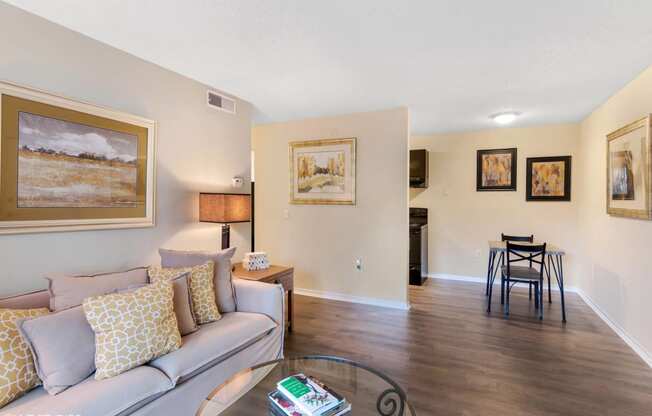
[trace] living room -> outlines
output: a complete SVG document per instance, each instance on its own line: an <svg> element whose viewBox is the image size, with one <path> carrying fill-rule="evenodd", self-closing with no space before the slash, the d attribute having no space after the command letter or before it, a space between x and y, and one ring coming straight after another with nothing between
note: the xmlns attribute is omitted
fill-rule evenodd
<svg viewBox="0 0 652 416"><path fill-rule="evenodd" d="M4 0L0 2L0 133L0 374L0 415L375 415L647 415L652 404L652 334L648 320L650 220L652 216L652 66L652 31L647 22L652 5L642 2L452 2L227 2L99 2ZM425 208L427 225L419 286L411 285L410 208ZM410 186L410 150L427 151L426 186ZM326 395L320 409L308 408L287 384L298 382Z"/></svg>

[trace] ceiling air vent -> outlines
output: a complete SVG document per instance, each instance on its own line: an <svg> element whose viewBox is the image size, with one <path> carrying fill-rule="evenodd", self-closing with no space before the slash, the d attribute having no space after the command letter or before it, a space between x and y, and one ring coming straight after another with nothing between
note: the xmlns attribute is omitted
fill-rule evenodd
<svg viewBox="0 0 652 416"><path fill-rule="evenodd" d="M207 103L210 107L233 114L237 113L236 112L236 103L234 99L230 98L218 93L211 91L207 91Z"/></svg>

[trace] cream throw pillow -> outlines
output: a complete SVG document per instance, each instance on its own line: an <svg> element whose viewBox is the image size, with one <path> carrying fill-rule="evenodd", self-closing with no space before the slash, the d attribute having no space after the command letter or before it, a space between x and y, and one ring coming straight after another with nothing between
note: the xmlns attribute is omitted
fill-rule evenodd
<svg viewBox="0 0 652 416"><path fill-rule="evenodd" d="M184 273L190 273L190 290L193 310L197 324L204 324L218 320L221 318L216 302L214 284L214 261L209 261L203 264L194 267L180 268L172 268L150 267L148 270L149 278L151 283L174 280L175 278Z"/></svg>
<svg viewBox="0 0 652 416"><path fill-rule="evenodd" d="M130 292L91 297L84 300L83 307L87 319L95 334L95 364L96 368L95 379L100 380L115 376L179 348L182 343L173 306L173 287L171 282L163 281Z"/></svg>
<svg viewBox="0 0 652 416"><path fill-rule="evenodd" d="M27 343L22 339L17 328L16 320L49 314L47 307L37 309L0 309L0 408L40 384L33 360L32 354Z"/></svg>

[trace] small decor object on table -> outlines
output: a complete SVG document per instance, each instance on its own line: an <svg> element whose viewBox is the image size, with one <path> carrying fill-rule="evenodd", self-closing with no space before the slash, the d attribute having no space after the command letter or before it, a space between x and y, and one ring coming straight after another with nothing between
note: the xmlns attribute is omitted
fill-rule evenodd
<svg viewBox="0 0 652 416"><path fill-rule="evenodd" d="M293 142L289 143L290 162L290 204L315 204L328 205L332 204L349 205L355 205L356 187L356 138L345 138L341 139L316 140Z"/></svg>
<svg viewBox="0 0 652 416"><path fill-rule="evenodd" d="M244 269L248 271L262 270L269 269L270 265L266 252L253 252L249 253L245 253L242 264Z"/></svg>
<svg viewBox="0 0 652 416"><path fill-rule="evenodd" d="M328 416L345 415L350 414L351 406L344 398L313 377L307 376L303 374L297 374L286 378L277 383L277 389L269 394L268 397L270 408L273 414L293 416Z"/></svg>
<svg viewBox="0 0 652 416"><path fill-rule="evenodd" d="M276 265L270 265L267 269L261 270L254 270L250 271L245 269L242 263L236 263L233 267L232 276L235 278L243 279L275 284L281 284L288 295L287 309L288 329L291 333L292 330L293 314L293 268L291 267Z"/></svg>
<svg viewBox="0 0 652 416"><path fill-rule="evenodd" d="M517 167L517 148L502 149L477 150L477 182L476 187L477 191L516 191Z"/></svg>
<svg viewBox="0 0 652 416"><path fill-rule="evenodd" d="M557 157L544 157L528 158L526 164L527 173L526 190L526 201L571 201L571 156L559 156Z"/></svg>
<svg viewBox="0 0 652 416"><path fill-rule="evenodd" d="M647 116L607 135L607 214L614 216L652 220L652 146L651 129L652 117Z"/></svg>

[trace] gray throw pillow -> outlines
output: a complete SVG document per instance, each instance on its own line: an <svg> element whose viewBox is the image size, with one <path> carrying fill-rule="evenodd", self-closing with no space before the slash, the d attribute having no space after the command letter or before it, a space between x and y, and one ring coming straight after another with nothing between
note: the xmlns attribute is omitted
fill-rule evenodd
<svg viewBox="0 0 652 416"><path fill-rule="evenodd" d="M236 305L233 287L231 277L231 260L237 248L233 247L228 249L216 252L198 251L184 251L164 249L159 249L159 253L161 258L161 266L164 268L174 268L191 267L204 264L209 261L213 261L215 264L214 288L215 286L217 306L221 314L236 311Z"/></svg>
<svg viewBox="0 0 652 416"><path fill-rule="evenodd" d="M84 380L95 371L95 335L90 325L87 321L81 305L68 309L34 318L17 321L17 328L32 352L37 373L42 382L45 389L50 395L55 395Z"/></svg>
<svg viewBox="0 0 652 416"><path fill-rule="evenodd" d="M45 278L49 281L50 305L50 310L57 311L81 305L84 299L88 297L102 295L110 293L117 289L129 288L129 286L148 283L147 269L144 266L121 272L79 276L52 275Z"/></svg>

